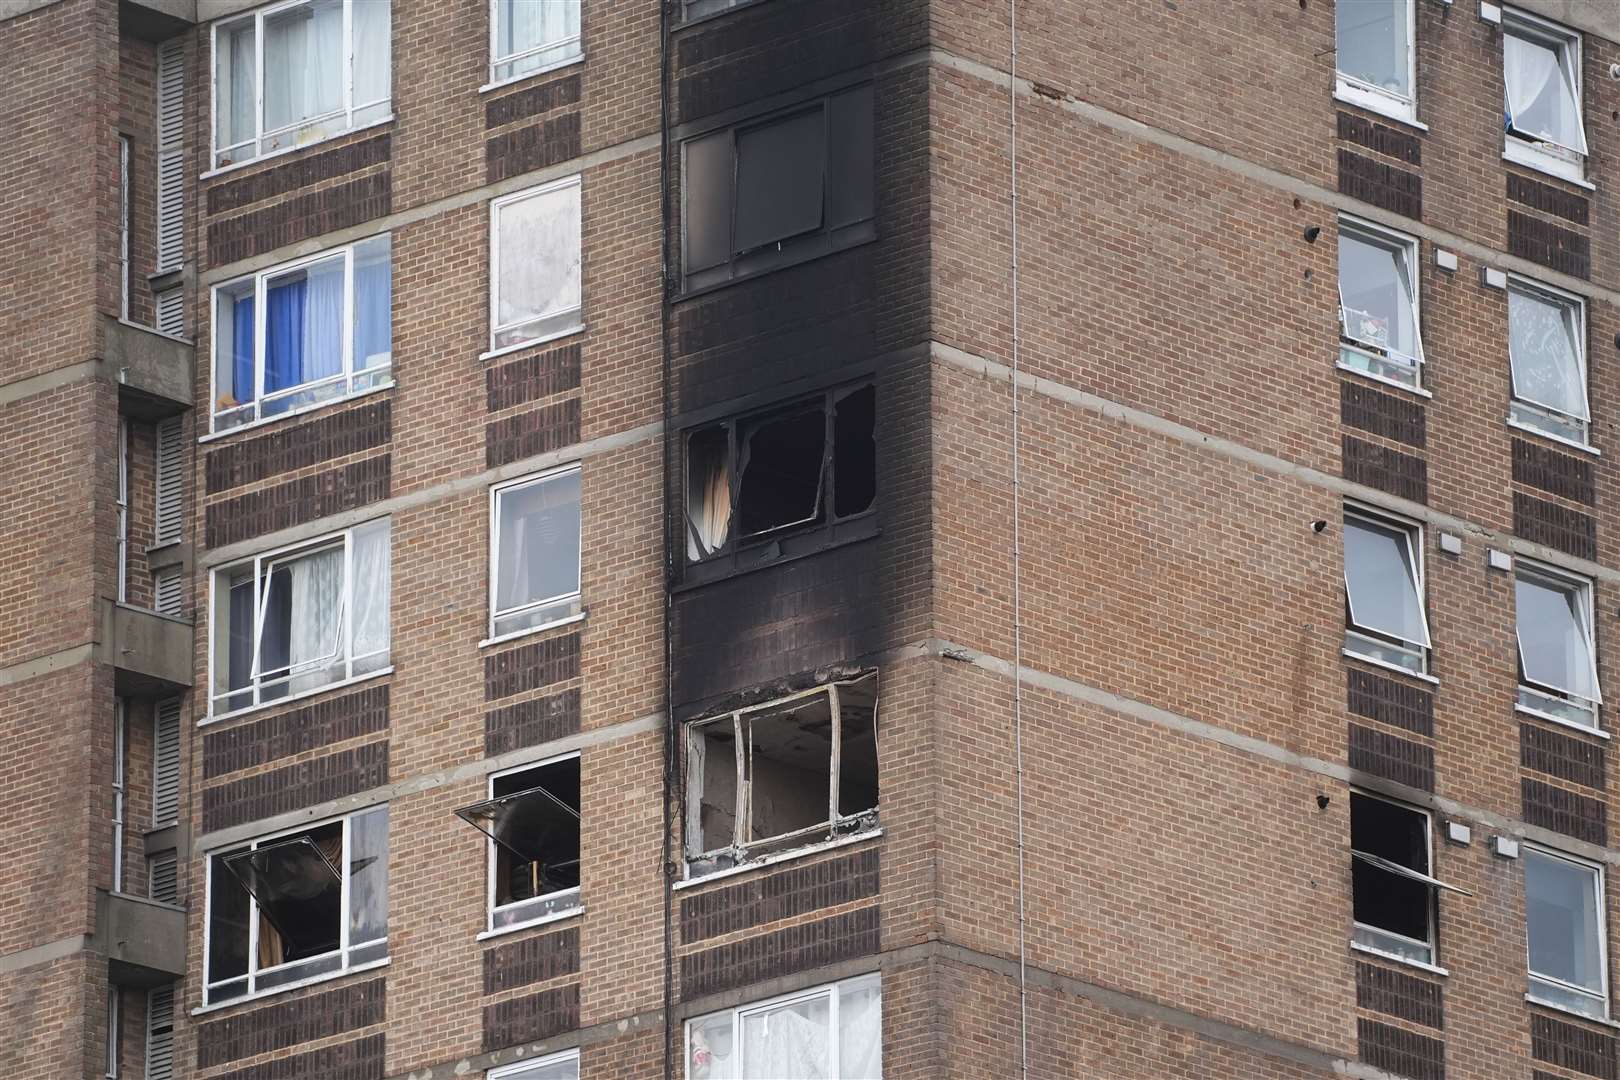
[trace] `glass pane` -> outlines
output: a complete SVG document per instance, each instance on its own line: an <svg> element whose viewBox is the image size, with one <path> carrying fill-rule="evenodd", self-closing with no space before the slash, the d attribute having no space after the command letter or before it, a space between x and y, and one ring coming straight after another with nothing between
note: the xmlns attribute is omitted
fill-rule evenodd
<svg viewBox="0 0 1620 1080"><path fill-rule="evenodd" d="M235 875L256 901L260 916L257 967L263 969L324 954L339 948L342 886L338 868L342 861L342 823L331 823L294 837L264 843L255 849L229 856L224 861L228 872Z"/></svg>
<svg viewBox="0 0 1620 1080"><path fill-rule="evenodd" d="M266 293L266 337L264 387L266 395L343 373L344 259L338 256L268 279ZM266 414L286 407L267 403Z"/></svg>
<svg viewBox="0 0 1620 1080"><path fill-rule="evenodd" d="M391 360L391 241L387 235L360 243L354 250L354 368L358 370L387 365Z"/></svg>
<svg viewBox="0 0 1620 1080"><path fill-rule="evenodd" d="M1411 0L1337 0L1335 7L1337 22L1337 69L1345 75L1403 98L1412 96L1409 66L1408 9Z"/></svg>
<svg viewBox="0 0 1620 1080"><path fill-rule="evenodd" d="M1352 859L1353 916L1356 922L1420 942L1429 941L1432 887L1357 859ZM1388 802L1351 793L1351 847L1424 874L1431 872L1426 822L1422 814Z"/></svg>
<svg viewBox="0 0 1620 1080"><path fill-rule="evenodd" d="M1525 680L1588 700L1596 698L1592 675L1592 665L1580 595L1577 589L1537 578L1521 576L1516 581L1516 620L1521 664Z"/></svg>
<svg viewBox="0 0 1620 1080"><path fill-rule="evenodd" d="M880 985L875 982L847 984L840 988L839 1015L839 1080L882 1080L882 1014Z"/></svg>
<svg viewBox="0 0 1620 1080"><path fill-rule="evenodd" d="M831 1076L830 999L824 995L742 1015L741 1026L743 1065L741 1075L749 1080L822 1080Z"/></svg>
<svg viewBox="0 0 1620 1080"><path fill-rule="evenodd" d="M737 165L734 251L742 253L820 228L823 223L823 196L825 149L825 120L822 108L737 133L736 141Z"/></svg>
<svg viewBox="0 0 1620 1080"><path fill-rule="evenodd" d="M822 520L824 509L821 494L825 454L826 426L825 411L819 402L744 425L738 436L739 455L738 536L747 537L788 526Z"/></svg>
<svg viewBox="0 0 1620 1080"><path fill-rule="evenodd" d="M221 288L217 291L214 323L215 395L214 409L216 413L226 412L253 401L255 397L255 361L254 338L255 326L254 283L250 280Z"/></svg>
<svg viewBox="0 0 1620 1080"><path fill-rule="evenodd" d="M724 132L688 141L685 145L685 165L683 214L684 270L689 274L725 263L731 258L731 213L734 166L732 132Z"/></svg>
<svg viewBox="0 0 1620 1080"><path fill-rule="evenodd" d="M1524 854L1529 966L1532 972L1601 994L1603 982L1595 870L1528 848Z"/></svg>
<svg viewBox="0 0 1620 1080"><path fill-rule="evenodd" d="M828 139L829 226L835 228L871 218L874 212L874 182L873 91L871 85L832 98L829 102Z"/></svg>
<svg viewBox="0 0 1620 1080"><path fill-rule="evenodd" d="M264 119L266 131L272 131L343 108L343 0L313 0L309 3L264 18Z"/></svg>
<svg viewBox="0 0 1620 1080"><path fill-rule="evenodd" d="M255 71L255 20L249 18L240 22L220 27L216 36L215 86L217 115L216 148L226 148L253 139L256 94ZM255 156L255 147L246 147L239 151L222 157L216 164L223 165Z"/></svg>
<svg viewBox="0 0 1620 1080"><path fill-rule="evenodd" d="M390 521L383 519L357 528L353 535L353 599L354 619L352 650L356 657L386 652L390 645L391 561Z"/></svg>
<svg viewBox="0 0 1620 1080"><path fill-rule="evenodd" d="M580 0L497 0L494 60L498 62L505 58L528 54L519 60L497 65L496 79L510 78L554 64L579 53L577 41L580 35Z"/></svg>
<svg viewBox="0 0 1620 1080"><path fill-rule="evenodd" d="M1416 584L1416 577L1407 532L1378 525L1362 519L1347 517L1345 521L1344 553L1347 594L1352 625L1426 647L1429 642Z"/></svg>
<svg viewBox="0 0 1620 1080"><path fill-rule="evenodd" d="M579 887L580 783L581 761L577 757L497 778L492 785L496 798L457 813L496 841L495 904L500 906Z"/></svg>
<svg viewBox="0 0 1620 1080"><path fill-rule="evenodd" d="M388 812L385 806L353 817L350 824L349 883L350 924L349 939L352 945L386 937L388 902Z"/></svg>
<svg viewBox="0 0 1620 1080"><path fill-rule="evenodd" d="M687 1080L738 1080L740 1074L737 1069L739 1062L733 1043L732 1013L728 1011L689 1022L687 1034Z"/></svg>
<svg viewBox="0 0 1620 1080"><path fill-rule="evenodd" d="M214 856L211 861L208 906L208 980L214 982L246 974L248 969L249 898L240 881L225 865L225 856Z"/></svg>
<svg viewBox="0 0 1620 1080"><path fill-rule="evenodd" d="M1508 298L1511 371L1514 395L1558 412L1584 420L1589 419L1584 375L1576 340L1576 318L1573 306L1519 289L1510 289Z"/></svg>
<svg viewBox="0 0 1620 1080"><path fill-rule="evenodd" d="M252 674L255 606L255 582L251 567L223 573L217 580L215 622L215 693L246 688L252 685ZM225 703L225 710L251 705L251 693L234 697Z"/></svg>
<svg viewBox="0 0 1620 1080"><path fill-rule="evenodd" d="M497 497L497 554L496 611L504 611L580 591L580 472L576 470L538 482L500 491Z"/></svg>
<svg viewBox="0 0 1620 1080"><path fill-rule="evenodd" d="M577 1054L567 1058L519 1068L515 1071L500 1073L500 1080L579 1080L580 1074L579 1060Z"/></svg>
<svg viewBox="0 0 1620 1080"><path fill-rule="evenodd" d="M369 0L358 0L352 7L352 27L354 58L353 85L353 104L357 107L390 98L391 57L390 28L391 4Z"/></svg>
<svg viewBox="0 0 1620 1080"><path fill-rule="evenodd" d="M1342 316L1344 337L1361 344L1416 359L1419 351L1413 304L1402 253L1391 247L1371 242L1353 233L1341 231L1339 254L1339 286L1343 307Z"/></svg>
<svg viewBox="0 0 1620 1080"><path fill-rule="evenodd" d="M1509 31L1504 38L1504 78L1509 118L1515 131L1528 136L1549 141L1585 153L1585 146L1573 84L1562 62L1561 50L1549 42Z"/></svg>
<svg viewBox="0 0 1620 1080"><path fill-rule="evenodd" d="M580 236L580 186L572 185L504 205L498 209L498 256L496 290L496 322L500 327L581 306Z"/></svg>

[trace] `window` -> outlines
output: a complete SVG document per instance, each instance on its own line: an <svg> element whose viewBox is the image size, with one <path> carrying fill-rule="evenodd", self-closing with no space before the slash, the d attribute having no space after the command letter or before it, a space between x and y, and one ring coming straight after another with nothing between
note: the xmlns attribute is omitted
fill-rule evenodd
<svg viewBox="0 0 1620 1080"><path fill-rule="evenodd" d="M1431 819L1427 813L1373 796L1352 792L1350 797L1354 939L1355 945L1400 958L1427 964L1435 963L1437 888L1468 894L1431 877Z"/></svg>
<svg viewBox="0 0 1620 1080"><path fill-rule="evenodd" d="M486 1080L580 1080L580 1059L578 1050L569 1050L560 1053L498 1069L492 1070L486 1074Z"/></svg>
<svg viewBox="0 0 1620 1080"><path fill-rule="evenodd" d="M1553 437L1582 444L1587 443L1590 421L1587 393L1584 305L1578 298L1510 277L1508 289L1509 341L1512 394L1510 421Z"/></svg>
<svg viewBox="0 0 1620 1080"><path fill-rule="evenodd" d="M1412 0L1336 0L1336 41L1337 95L1349 101L1400 120L1415 121L1415 92L1414 5Z"/></svg>
<svg viewBox="0 0 1620 1080"><path fill-rule="evenodd" d="M494 200L491 205L491 353L558 337L581 329L581 182L574 177Z"/></svg>
<svg viewBox="0 0 1620 1080"><path fill-rule="evenodd" d="M690 723L686 726L686 844L688 876L697 876L785 851L876 829L878 808L877 679L875 673L856 680L817 687L777 701Z"/></svg>
<svg viewBox="0 0 1620 1080"><path fill-rule="evenodd" d="M690 139L683 144L683 249L684 289L697 289L848 247L874 238L873 90L869 84L764 120Z"/></svg>
<svg viewBox="0 0 1620 1080"><path fill-rule="evenodd" d="M875 388L868 385L842 388L786 406L693 430L686 439L686 549L689 563L719 559L731 566L781 555L785 538L805 532L818 531L808 542L814 546L837 538L839 524L869 513L876 497Z"/></svg>
<svg viewBox="0 0 1620 1080"><path fill-rule="evenodd" d="M493 775L489 785L490 800L457 810L456 814L489 837L489 931L518 927L580 908L580 758L577 753L540 765Z"/></svg>
<svg viewBox="0 0 1620 1080"><path fill-rule="evenodd" d="M116 985L109 985L107 993L107 1015L105 1057L105 1077L109 1080L118 1080L120 1073L122 1030L122 1013L120 988Z"/></svg>
<svg viewBox="0 0 1620 1080"><path fill-rule="evenodd" d="M1344 577L1346 589L1346 651L1367 659L1419 673L1424 672L1431 643L1424 608L1421 532L1417 526L1347 508L1344 519Z"/></svg>
<svg viewBox="0 0 1620 1080"><path fill-rule="evenodd" d="M272 553L214 572L211 712L217 715L308 693L388 668L389 660L390 538L387 518Z"/></svg>
<svg viewBox="0 0 1620 1080"><path fill-rule="evenodd" d="M1348 220L1340 219L1339 277L1341 341L1340 365L1381 380L1415 388L1421 384L1422 351L1417 283L1418 247L1417 240Z"/></svg>
<svg viewBox="0 0 1620 1080"><path fill-rule="evenodd" d="M214 287L213 293L214 327L213 429L217 431L302 410L386 384L391 380L391 294L390 237L383 235Z"/></svg>
<svg viewBox="0 0 1620 1080"><path fill-rule="evenodd" d="M1574 180L1583 180L1587 147L1583 127L1580 35L1559 25L1518 10L1505 9L1503 15L1505 154L1509 159Z"/></svg>
<svg viewBox="0 0 1620 1080"><path fill-rule="evenodd" d="M295 0L267 6L240 18L213 26L214 166L220 168L311 143L387 119L390 114L390 4L360 0Z"/></svg>
<svg viewBox="0 0 1620 1080"><path fill-rule="evenodd" d="M1528 961L1531 998L1600 1019L1608 1017L1607 966L1604 928L1603 877L1600 867L1543 849L1526 847L1524 851Z"/></svg>
<svg viewBox="0 0 1620 1080"><path fill-rule="evenodd" d="M689 1020L686 1025L686 1080L771 1080L782 1077L823 1077L832 1080L882 1080L882 1028L880 976L873 974Z"/></svg>
<svg viewBox="0 0 1620 1080"><path fill-rule="evenodd" d="M754 2L754 0L682 0L684 19L691 20Z"/></svg>
<svg viewBox="0 0 1620 1080"><path fill-rule="evenodd" d="M489 80L491 84L506 82L563 65L581 58L581 0L490 0L491 39Z"/></svg>
<svg viewBox="0 0 1620 1080"><path fill-rule="evenodd" d="M578 465L535 478L528 478L495 487L491 493L491 525L490 640L494 640L557 623L580 613L581 545L581 473Z"/></svg>
<svg viewBox="0 0 1620 1080"><path fill-rule="evenodd" d="M387 958L387 865L388 813L386 805L318 825L277 835L209 857L205 1004L219 1003L380 962Z"/></svg>
<svg viewBox="0 0 1620 1080"><path fill-rule="evenodd" d="M1597 713L1601 698L1598 681L1593 631L1592 588L1589 581L1518 561L1516 576L1516 629L1520 673L1518 703L1521 707L1586 727L1597 728Z"/></svg>

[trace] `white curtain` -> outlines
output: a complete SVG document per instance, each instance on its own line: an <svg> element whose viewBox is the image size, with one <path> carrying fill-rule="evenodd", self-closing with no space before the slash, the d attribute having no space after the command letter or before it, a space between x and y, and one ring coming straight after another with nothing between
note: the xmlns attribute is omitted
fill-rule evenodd
<svg viewBox="0 0 1620 1080"><path fill-rule="evenodd" d="M1575 345L1573 312L1566 306L1515 289L1509 291L1510 364L1514 395L1558 412L1584 420L1590 419L1583 374Z"/></svg>
<svg viewBox="0 0 1620 1080"><path fill-rule="evenodd" d="M840 1052L839 1080L881 1080L882 1064L881 994L877 985L842 990L839 1004L840 1016L839 1028Z"/></svg>
<svg viewBox="0 0 1620 1080"><path fill-rule="evenodd" d="M517 55L536 48L578 36L580 31L580 0L499 0L497 7L498 21L496 59ZM539 66L544 58L539 58L534 66ZM525 64L512 72L525 69Z"/></svg>
<svg viewBox="0 0 1620 1080"><path fill-rule="evenodd" d="M219 104L220 113L219 130L216 142L219 147L230 146L253 138L255 121L255 81L254 72L255 28L253 19L249 18L221 32L221 47L219 89L223 99Z"/></svg>
<svg viewBox="0 0 1620 1080"><path fill-rule="evenodd" d="M831 1075L829 1024L830 1003L827 997L818 997L743 1017L743 1045L744 1065L747 1077L770 1078L774 1080L827 1080Z"/></svg>
<svg viewBox="0 0 1620 1080"><path fill-rule="evenodd" d="M691 560L695 561L718 549L728 536L731 516L730 473L725 456L718 455L704 463L696 463L702 472L696 479L691 517L692 534L688 536L688 553Z"/></svg>
<svg viewBox="0 0 1620 1080"><path fill-rule="evenodd" d="M344 276L343 261L340 257L311 266L308 275L304 328L302 381L307 382L339 374L343 371L342 351L344 296Z"/></svg>
<svg viewBox="0 0 1620 1080"><path fill-rule="evenodd" d="M264 105L266 130L274 130L339 109L343 102L343 0L316 0L312 3L274 15L265 20L264 64Z"/></svg>
<svg viewBox="0 0 1620 1080"><path fill-rule="evenodd" d="M581 291L580 264L580 188L574 185L502 206L500 213L500 224L497 302L497 323L504 327L533 318L579 307Z"/></svg>
<svg viewBox="0 0 1620 1080"><path fill-rule="evenodd" d="M1504 37L1504 77L1509 114L1513 127L1524 134L1547 139L1569 148L1585 152L1585 144L1571 86L1564 76L1557 49L1539 41L1509 34Z"/></svg>
<svg viewBox="0 0 1620 1080"><path fill-rule="evenodd" d="M299 559L290 564L289 664L296 674L292 682L294 692L325 683L323 674L339 650L342 616L343 552L341 548L332 548Z"/></svg>
<svg viewBox="0 0 1620 1080"><path fill-rule="evenodd" d="M375 653L385 653L390 643L390 541L389 522L383 521L369 524L356 530L353 536L353 585L355 614L352 647L354 657L363 657ZM364 665L368 669L385 661Z"/></svg>
<svg viewBox="0 0 1620 1080"><path fill-rule="evenodd" d="M353 52L353 107L358 108L391 98L390 3L386 0L355 0L352 16Z"/></svg>

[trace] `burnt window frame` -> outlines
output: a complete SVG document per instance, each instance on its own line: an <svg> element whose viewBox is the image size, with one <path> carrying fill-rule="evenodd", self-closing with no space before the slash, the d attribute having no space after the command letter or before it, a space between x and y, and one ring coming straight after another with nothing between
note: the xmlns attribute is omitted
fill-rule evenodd
<svg viewBox="0 0 1620 1080"><path fill-rule="evenodd" d="M682 431L680 481L680 564L686 581L705 581L875 535L882 494L878 478L876 380L866 378L688 428ZM738 435L751 424L795 411L819 401L824 421L822 469L818 501L820 520L787 524L743 538L736 533L742 475L738 469L741 447ZM720 546L701 558L691 558L692 525L691 444L694 436L718 428L726 429L731 505L727 537ZM841 517L836 516L837 403L868 389L873 393L873 496L864 509Z"/></svg>
<svg viewBox="0 0 1620 1080"><path fill-rule="evenodd" d="M680 140L678 165L680 186L680 297L685 297L803 263L877 239L877 182L876 84L869 80L838 88L782 108L688 135ZM761 248L739 253L735 248L737 208L738 137L790 120L815 109L821 110L824 124L822 150L822 212L820 228L777 240L774 253ZM728 256L722 261L695 271L690 270L690 152L696 142L729 135L730 143L731 186L726 204L729 215ZM864 92L871 115L870 211L867 215L838 226L831 225L834 184L829 182L832 139L831 119L833 99ZM746 0L749 6L763 0ZM705 17L717 17L734 9Z"/></svg>
<svg viewBox="0 0 1620 1080"><path fill-rule="evenodd" d="M1467 891L1441 881L1435 875L1434 817L1429 810L1365 790L1353 789L1349 793L1350 821L1349 850L1351 857L1351 880L1352 948L1430 970L1444 970L1438 967L1439 928L1439 892L1448 891L1467 896ZM1424 910L1425 938L1418 939L1389 928L1362 921L1357 915L1355 900L1355 878L1358 873L1405 878L1425 889ZM1401 864L1363 848L1356 847L1355 812L1357 800L1373 803L1415 817L1422 825L1424 865L1422 869Z"/></svg>
<svg viewBox="0 0 1620 1080"><path fill-rule="evenodd" d="M675 0L677 11L677 29L725 16L741 8L764 5L768 0L720 0L723 6L716 7L693 14L693 10L703 4L713 3L717 0Z"/></svg>

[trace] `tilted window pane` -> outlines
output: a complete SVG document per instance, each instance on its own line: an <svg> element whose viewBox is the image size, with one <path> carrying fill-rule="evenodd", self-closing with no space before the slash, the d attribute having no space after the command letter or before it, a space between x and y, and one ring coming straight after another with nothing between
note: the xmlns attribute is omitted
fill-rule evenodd
<svg viewBox="0 0 1620 1080"><path fill-rule="evenodd" d="M1509 289L1509 327L1511 372L1515 396L1563 414L1583 420L1589 420L1585 379L1577 337L1578 318L1574 306L1522 289Z"/></svg>
<svg viewBox="0 0 1620 1080"><path fill-rule="evenodd" d="M1354 342L1414 359L1421 357L1412 294L1404 254L1392 247L1371 242L1353 233L1341 232L1339 254L1339 286L1343 307L1342 318L1345 337Z"/></svg>
<svg viewBox="0 0 1620 1080"><path fill-rule="evenodd" d="M737 181L734 248L739 254L821 228L823 223L825 143L825 116L821 108L737 133Z"/></svg>
<svg viewBox="0 0 1620 1080"><path fill-rule="evenodd" d="M1403 98L1411 97L1411 76L1409 66L1409 0L1336 0L1336 26L1337 70L1345 75Z"/></svg>
<svg viewBox="0 0 1620 1080"><path fill-rule="evenodd" d="M1541 579L1520 575L1516 582L1516 618L1520 660L1524 676L1528 681L1590 701L1597 697L1584 605L1579 590L1573 586L1562 587Z"/></svg>
<svg viewBox="0 0 1620 1080"><path fill-rule="evenodd" d="M498 492L498 554L496 608L499 613L535 603L580 592L580 472L575 470L540 481Z"/></svg>
<svg viewBox="0 0 1620 1080"><path fill-rule="evenodd" d="M1354 626L1386 635L1411 644L1427 647L1430 643L1417 586L1417 578L1407 533L1348 516L1345 520L1344 564L1350 615Z"/></svg>
<svg viewBox="0 0 1620 1080"><path fill-rule="evenodd" d="M1353 914L1356 922L1419 942L1428 943L1433 888L1359 859L1352 859ZM1389 802L1355 793L1351 793L1351 850L1376 856L1426 875L1431 872L1426 821L1421 813ZM1417 959L1429 960L1426 947Z"/></svg>
<svg viewBox="0 0 1620 1080"><path fill-rule="evenodd" d="M343 109L343 0L314 0L310 3L271 15L264 20L264 129L269 132Z"/></svg>
<svg viewBox="0 0 1620 1080"><path fill-rule="evenodd" d="M342 910L342 879L338 867L342 862L342 823L332 823L298 836L268 842L252 850L227 857L225 864L254 898L260 913L257 968L267 968L330 953L339 947Z"/></svg>
<svg viewBox="0 0 1620 1080"><path fill-rule="evenodd" d="M1596 881L1597 870L1534 850L1526 850L1524 858L1529 966L1531 973L1556 979L1595 993L1603 992L1603 977Z"/></svg>
<svg viewBox="0 0 1620 1080"><path fill-rule="evenodd" d="M1509 119L1514 130L1532 138L1549 141L1581 153L1587 151L1571 71L1566 67L1568 51L1542 39L1510 31L1504 37L1504 79Z"/></svg>
<svg viewBox="0 0 1620 1080"><path fill-rule="evenodd" d="M818 996L743 1015L741 1026L744 1077L783 1080L823 1080L832 1074L830 1027L830 999L826 996Z"/></svg>

